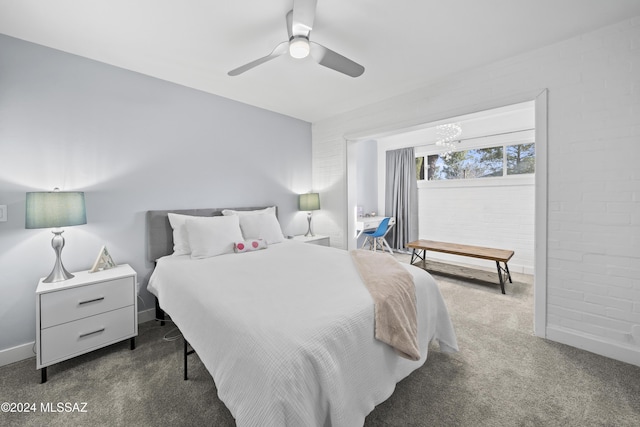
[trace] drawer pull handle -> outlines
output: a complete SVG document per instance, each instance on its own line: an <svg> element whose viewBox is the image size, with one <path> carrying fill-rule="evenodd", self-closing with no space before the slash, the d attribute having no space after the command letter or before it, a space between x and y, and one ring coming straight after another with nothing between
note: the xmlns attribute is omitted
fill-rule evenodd
<svg viewBox="0 0 640 427"><path fill-rule="evenodd" d="M85 333L80 335L79 338L82 338L95 334L105 331L105 329L104 327L102 328L92 332Z"/></svg>
<svg viewBox="0 0 640 427"><path fill-rule="evenodd" d="M84 301L80 301L79 304L80 305L86 304L103 300L106 299L103 297L93 299Z"/></svg>

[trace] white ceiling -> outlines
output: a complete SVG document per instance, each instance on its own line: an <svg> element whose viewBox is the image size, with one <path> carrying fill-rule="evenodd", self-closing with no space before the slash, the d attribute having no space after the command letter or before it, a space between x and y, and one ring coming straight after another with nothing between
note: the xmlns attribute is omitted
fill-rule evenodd
<svg viewBox="0 0 640 427"><path fill-rule="evenodd" d="M557 42L640 14L640 0L319 0L311 39L363 65L367 69L361 77L352 78L316 64L310 57L300 60L282 56L236 77L228 77L228 71L267 54L279 43L287 38L285 17L294 0L0 0L0 33L131 70L312 122L424 86L447 75Z"/></svg>

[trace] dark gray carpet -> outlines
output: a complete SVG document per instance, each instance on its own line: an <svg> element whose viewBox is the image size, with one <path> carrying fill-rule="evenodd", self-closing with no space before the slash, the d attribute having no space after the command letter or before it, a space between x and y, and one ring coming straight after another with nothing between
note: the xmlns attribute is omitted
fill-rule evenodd
<svg viewBox="0 0 640 427"><path fill-rule="evenodd" d="M447 275L463 273L495 282L498 275L433 264L443 273L434 274L449 308L458 338L460 352L452 355L440 353L433 345L426 364L398 384L393 395L377 407L366 419L366 426L640 426L640 368L535 337L532 331L532 281L530 276L514 274L514 284L507 284L507 295L500 295L499 285ZM49 382L40 385L34 358L0 368L0 402L30 402L36 404L37 413L0 413L0 426L34 425L61 426L92 425L129 426L234 426L233 419L223 403L218 400L214 383L195 355L190 356L190 381L182 381L182 340L167 342L161 338L173 327L150 322L140 325L137 349L131 352L125 342L49 367ZM40 406L49 402L87 403L86 413L40 413Z"/></svg>

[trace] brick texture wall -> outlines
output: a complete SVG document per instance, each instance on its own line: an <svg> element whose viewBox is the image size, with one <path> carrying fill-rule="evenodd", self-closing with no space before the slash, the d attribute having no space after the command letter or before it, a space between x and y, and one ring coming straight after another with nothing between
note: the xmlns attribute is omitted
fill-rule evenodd
<svg viewBox="0 0 640 427"><path fill-rule="evenodd" d="M418 189L419 225L419 238L433 240L484 246L514 250L515 254L508 264L511 272L533 274L534 260L534 187L532 175L518 181L520 185L493 185L477 182L475 186L449 185L423 185ZM496 272L495 262L471 258L435 253L427 254L431 258L458 264L471 265Z"/></svg>
<svg viewBox="0 0 640 427"><path fill-rule="evenodd" d="M315 218L317 232L330 235L333 246L346 247L347 218L346 197L346 138L369 135L525 100L521 96L548 89L548 184L547 201L548 233L547 244L546 275L546 334L548 338L640 365L640 18L636 17L553 45L455 75L406 94L312 124L313 187L321 192L324 207Z"/></svg>

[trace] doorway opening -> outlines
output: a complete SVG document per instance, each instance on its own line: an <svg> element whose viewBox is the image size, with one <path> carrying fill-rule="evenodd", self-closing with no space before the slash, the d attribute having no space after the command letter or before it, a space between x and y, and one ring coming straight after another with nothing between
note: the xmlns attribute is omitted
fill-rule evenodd
<svg viewBox="0 0 640 427"><path fill-rule="evenodd" d="M534 275L534 334L545 337L546 305L547 127L547 90L541 93L518 101L432 121L405 128L347 138L347 185L348 227L347 248L352 249L359 247L357 224L363 223L359 216L372 214L385 215L385 151L413 146L416 154L416 178L418 182L419 224L419 238L513 249L516 254L509 265L510 270ZM462 131L444 145L436 143L442 140L442 133L438 134L438 128L455 125ZM444 254L441 258L446 262L456 257ZM470 258L459 258L455 261L466 263ZM532 156L536 160L532 169L531 163ZM494 243L482 245L483 240Z"/></svg>

